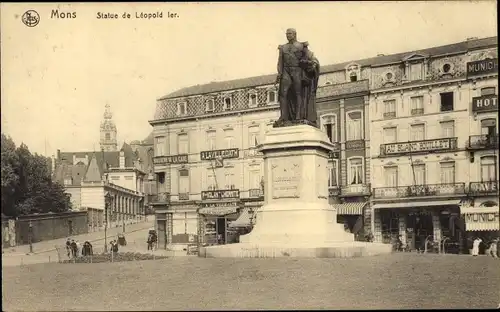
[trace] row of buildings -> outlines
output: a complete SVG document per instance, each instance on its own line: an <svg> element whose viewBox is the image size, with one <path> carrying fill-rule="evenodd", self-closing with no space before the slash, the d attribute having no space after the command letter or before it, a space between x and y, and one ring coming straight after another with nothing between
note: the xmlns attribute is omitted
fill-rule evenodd
<svg viewBox="0 0 500 312"><path fill-rule="evenodd" d="M53 179L65 187L66 192L70 195L73 211L87 211L90 230L98 230L104 227L122 226L126 224L142 220L147 212L150 202L156 193L156 184L152 170L153 154L152 134L142 141L133 141L129 144L125 143L118 150L117 133L117 128L112 118L112 113L109 105L106 105L104 115L100 127L100 149L96 151L58 152L53 157L52 165Z"/></svg>
<svg viewBox="0 0 500 312"><path fill-rule="evenodd" d="M498 185L498 59L497 36L483 39L471 38L459 43L390 55L379 55L372 58L322 67L317 95L319 124L336 147L329 160L328 182L330 203L337 208L338 220L354 233L372 233L376 241L386 242L396 235L415 248L420 247L425 239L432 238L436 241L446 238L460 249L466 245L467 238L481 230L481 235L499 234ZM158 99L154 119L149 122L153 126L154 168L157 195L152 203L155 208L161 247L203 241L211 218L215 218L216 233L226 228L228 219L242 226L251 224L253 214L263 203L263 159L256 147L279 116L279 107L274 83L276 74L188 87Z"/></svg>

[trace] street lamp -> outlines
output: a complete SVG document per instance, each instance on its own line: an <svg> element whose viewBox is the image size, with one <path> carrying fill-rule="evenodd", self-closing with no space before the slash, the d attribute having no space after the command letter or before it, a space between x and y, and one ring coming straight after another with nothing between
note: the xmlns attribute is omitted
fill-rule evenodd
<svg viewBox="0 0 500 312"><path fill-rule="evenodd" d="M32 245L33 237L33 230L32 223L33 222L29 221L29 227L28 231L29 229L28 235L29 245L30 253L33 253L33 243Z"/></svg>
<svg viewBox="0 0 500 312"><path fill-rule="evenodd" d="M111 194L108 192L107 191L104 197L105 197L105 230L104 228L105 236L105 240L104 251L106 254L107 250L107 236L108 218L108 213L109 203L111 199Z"/></svg>

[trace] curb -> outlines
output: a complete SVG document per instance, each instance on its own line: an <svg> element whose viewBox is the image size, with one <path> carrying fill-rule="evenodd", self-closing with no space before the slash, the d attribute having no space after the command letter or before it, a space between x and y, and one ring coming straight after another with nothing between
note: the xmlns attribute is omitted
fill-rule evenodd
<svg viewBox="0 0 500 312"><path fill-rule="evenodd" d="M49 252L57 250L56 249L56 248L50 248L52 249L47 249L32 253L35 255ZM132 233L140 231L151 228L151 226L147 226L149 227L146 227L130 231L129 231L124 234ZM97 239L89 240L89 242L94 242L103 240L106 238L103 236ZM115 236L115 234L111 236L107 236L108 238L114 236Z"/></svg>

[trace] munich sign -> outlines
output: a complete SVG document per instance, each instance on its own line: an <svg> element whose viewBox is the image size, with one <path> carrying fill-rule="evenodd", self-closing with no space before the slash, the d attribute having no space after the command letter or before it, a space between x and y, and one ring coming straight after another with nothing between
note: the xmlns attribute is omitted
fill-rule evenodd
<svg viewBox="0 0 500 312"><path fill-rule="evenodd" d="M446 138L444 139L428 140L416 142L401 143L385 144L383 151L385 155L396 154L408 153L413 152L426 152L446 150L451 150L455 148L455 139L451 138Z"/></svg>
<svg viewBox="0 0 500 312"><path fill-rule="evenodd" d="M487 222L493 222L497 224L499 223L499 214L498 212L494 213L477 213L469 212L464 214L465 220L467 223L482 222L482 223Z"/></svg>
<svg viewBox="0 0 500 312"><path fill-rule="evenodd" d="M186 154L178 154L180 155L166 156L159 156L155 157L154 156L153 163L157 165L168 164L181 164L188 163L188 155Z"/></svg>
<svg viewBox="0 0 500 312"><path fill-rule="evenodd" d="M483 75L487 74L496 73L498 72L498 58L494 58L496 59L488 59L470 62L467 63L467 77L472 76Z"/></svg>
<svg viewBox="0 0 500 312"><path fill-rule="evenodd" d="M204 151L200 152L200 156L201 160L213 160L218 158L227 159L234 158L238 158L239 156L239 149L235 148L231 149L218 150L208 151Z"/></svg>
<svg viewBox="0 0 500 312"><path fill-rule="evenodd" d="M201 199L204 200L223 199L240 198L240 193L238 189L234 189L232 190L222 190L206 191L202 191L201 194Z"/></svg>
<svg viewBox="0 0 500 312"><path fill-rule="evenodd" d="M483 112L494 111L498 110L498 97L495 93L490 95L486 95L478 97L473 97L472 100L472 111L475 112Z"/></svg>

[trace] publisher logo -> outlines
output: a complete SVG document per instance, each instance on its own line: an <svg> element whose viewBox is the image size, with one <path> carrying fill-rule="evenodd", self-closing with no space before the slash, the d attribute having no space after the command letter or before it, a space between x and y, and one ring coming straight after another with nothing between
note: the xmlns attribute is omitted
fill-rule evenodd
<svg viewBox="0 0 500 312"><path fill-rule="evenodd" d="M40 16L39 15L36 11L32 10L27 10L22 16L22 21L25 25L29 27L33 27L37 26L40 20Z"/></svg>

